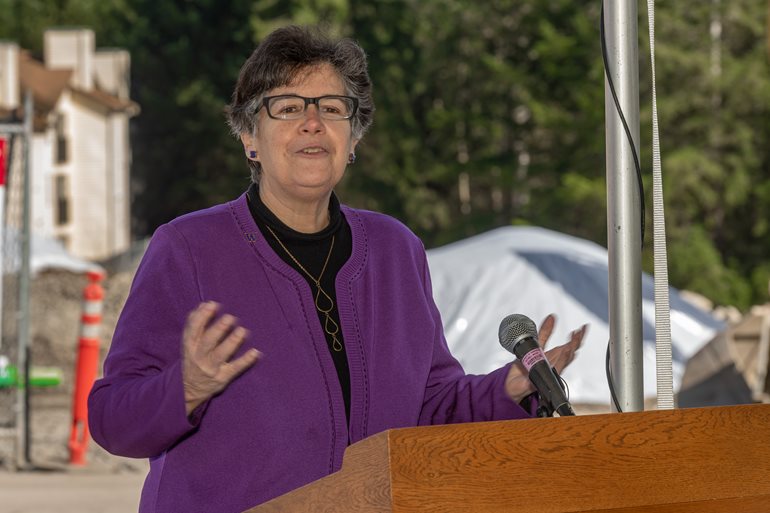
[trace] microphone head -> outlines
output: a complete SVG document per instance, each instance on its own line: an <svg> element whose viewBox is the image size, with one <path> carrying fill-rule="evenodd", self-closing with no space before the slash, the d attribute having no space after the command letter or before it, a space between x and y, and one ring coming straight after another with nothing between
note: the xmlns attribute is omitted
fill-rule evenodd
<svg viewBox="0 0 770 513"><path fill-rule="evenodd" d="M498 333L500 343L505 349L514 354L514 348L519 341L525 338L532 338L537 340L537 328L534 322L526 316L521 314L513 314L504 318L501 322Z"/></svg>

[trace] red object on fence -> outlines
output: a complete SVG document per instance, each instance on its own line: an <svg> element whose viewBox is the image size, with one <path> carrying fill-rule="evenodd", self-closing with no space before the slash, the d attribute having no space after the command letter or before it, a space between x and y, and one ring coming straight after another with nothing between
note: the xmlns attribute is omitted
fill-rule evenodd
<svg viewBox="0 0 770 513"><path fill-rule="evenodd" d="M68 444L70 452L70 463L76 465L84 465L89 436L89 430L87 420L87 399L96 378L98 366L100 346L99 331L102 318L102 309L104 293L101 285L104 275L97 271L89 271L87 275L89 282L83 290L83 310L81 318L81 330L79 339L73 398L73 414L70 438Z"/></svg>
<svg viewBox="0 0 770 513"><path fill-rule="evenodd" d="M6 181L6 168L7 164L6 149L6 139L0 137L0 186L4 186Z"/></svg>

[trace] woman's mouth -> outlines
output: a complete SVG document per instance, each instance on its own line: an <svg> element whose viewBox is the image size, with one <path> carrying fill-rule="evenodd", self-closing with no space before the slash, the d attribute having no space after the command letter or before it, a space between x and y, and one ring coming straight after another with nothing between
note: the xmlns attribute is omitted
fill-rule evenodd
<svg viewBox="0 0 770 513"><path fill-rule="evenodd" d="M307 155L316 155L322 153L326 153L326 149L319 147L309 147L301 150L300 153Z"/></svg>

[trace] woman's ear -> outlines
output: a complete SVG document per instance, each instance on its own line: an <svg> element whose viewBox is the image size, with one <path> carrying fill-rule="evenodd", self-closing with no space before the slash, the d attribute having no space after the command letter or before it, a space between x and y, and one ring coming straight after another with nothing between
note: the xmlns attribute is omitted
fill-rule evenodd
<svg viewBox="0 0 770 513"><path fill-rule="evenodd" d="M247 158L251 160L258 161L258 151L255 142L255 138L250 134L246 132L242 132L240 136Z"/></svg>

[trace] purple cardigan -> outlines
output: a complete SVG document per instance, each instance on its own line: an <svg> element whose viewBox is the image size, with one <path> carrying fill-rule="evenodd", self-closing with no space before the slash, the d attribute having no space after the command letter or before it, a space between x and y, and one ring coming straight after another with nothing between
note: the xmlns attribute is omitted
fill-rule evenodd
<svg viewBox="0 0 770 513"><path fill-rule="evenodd" d="M528 413L506 396L503 387L507 366L485 376L467 376L449 352L432 294L425 252L420 240L399 222L385 215L342 207L352 231L352 255L336 277L337 299L351 375L351 413L348 427L340 386L307 282L272 251L256 226L243 195L237 200L183 216L157 229L139 267L104 365L104 377L96 382L89 398L89 426L94 440L113 454L152 460L141 498L140 513L197 512L237 513L339 470L346 445L387 429L399 427L529 417ZM256 346L265 356L220 394L197 409L190 420L185 413L180 358L181 336L188 313L204 300L215 300L252 333L240 351Z"/></svg>

